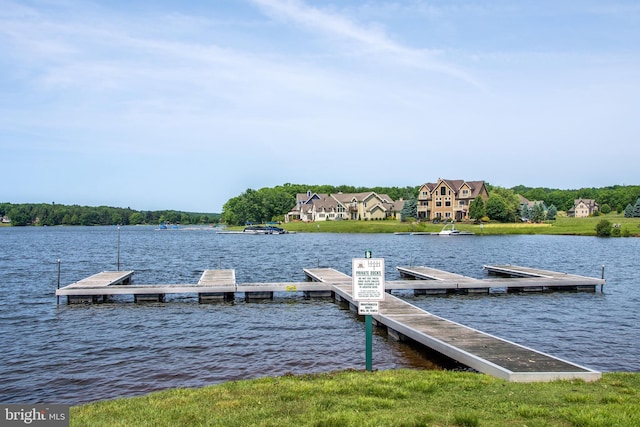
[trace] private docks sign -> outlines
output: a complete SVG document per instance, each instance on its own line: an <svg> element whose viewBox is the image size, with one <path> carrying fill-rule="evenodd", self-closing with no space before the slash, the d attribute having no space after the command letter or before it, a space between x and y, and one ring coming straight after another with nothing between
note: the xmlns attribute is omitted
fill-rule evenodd
<svg viewBox="0 0 640 427"><path fill-rule="evenodd" d="M385 264L383 258L354 258L352 261L352 272L353 284L352 293L354 301L360 302L359 306L361 307L363 312L358 314L378 314L378 302L384 300L385 290Z"/></svg>

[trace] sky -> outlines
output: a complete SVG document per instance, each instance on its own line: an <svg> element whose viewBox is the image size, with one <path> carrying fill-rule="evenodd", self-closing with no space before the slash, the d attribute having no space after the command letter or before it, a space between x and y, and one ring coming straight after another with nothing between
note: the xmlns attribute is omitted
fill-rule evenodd
<svg viewBox="0 0 640 427"><path fill-rule="evenodd" d="M279 0L173 1L0 0L0 202L72 204L197 212L221 212L226 201L248 190L287 184L407 187L444 179L482 180L507 189L517 185L566 189L640 184L640 3L634 0L443 1Z"/></svg>

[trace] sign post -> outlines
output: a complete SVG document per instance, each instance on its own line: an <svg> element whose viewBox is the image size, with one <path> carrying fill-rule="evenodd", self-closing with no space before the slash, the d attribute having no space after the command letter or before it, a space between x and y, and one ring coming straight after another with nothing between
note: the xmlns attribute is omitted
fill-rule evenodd
<svg viewBox="0 0 640 427"><path fill-rule="evenodd" d="M371 251L367 250L365 254L365 258L354 258L352 261L352 272L353 284L352 293L354 301L358 302L358 311L360 315L365 315L366 339L366 370L372 372L372 319L371 315L378 314L379 306L379 301L384 301L385 291L385 268L384 259L380 258L371 258Z"/></svg>

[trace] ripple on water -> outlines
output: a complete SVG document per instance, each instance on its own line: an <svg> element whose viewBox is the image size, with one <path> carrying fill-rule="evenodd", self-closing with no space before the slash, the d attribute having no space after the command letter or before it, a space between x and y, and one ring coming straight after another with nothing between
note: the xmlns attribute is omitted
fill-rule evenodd
<svg viewBox="0 0 640 427"><path fill-rule="evenodd" d="M364 326L357 316L326 299L306 300L300 294L277 294L273 301L250 303L239 297L234 302L199 304L193 295L171 296L166 304L133 304L131 298L114 299L111 303L89 306L55 306L54 290L57 285L57 259L61 260L60 282L65 285L104 270L116 269L116 227L36 227L32 228L0 228L0 329L4 345L0 367L0 403L76 403L142 394L171 387L196 387L233 380L291 373L308 373L364 367ZM640 253L640 239L606 239L548 236L512 236L442 239L426 236L303 234L276 236L237 236L198 231L159 232L150 227L122 227L121 256L122 269L135 270L134 283L194 283L206 268L235 268L238 282L304 281L303 268L328 266L350 274L351 258L362 256L366 248L385 258L387 281L399 278L396 265L425 265L483 279L482 264L511 263L598 277L605 263L607 282L604 293L510 294L447 297L415 296L409 291L398 295L429 312L595 369L640 371L640 316L640 279L634 254ZM416 346L387 339L384 331L374 330L374 369L414 368L437 369L456 367Z"/></svg>

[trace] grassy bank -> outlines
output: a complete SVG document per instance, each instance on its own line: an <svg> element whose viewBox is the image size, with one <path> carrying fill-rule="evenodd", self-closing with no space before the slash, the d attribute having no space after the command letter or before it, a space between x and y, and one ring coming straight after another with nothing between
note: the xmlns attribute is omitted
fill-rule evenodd
<svg viewBox="0 0 640 427"><path fill-rule="evenodd" d="M640 236L640 218L626 218L622 215L610 214L596 217L582 218L576 218L560 217L554 221L538 224L516 223L488 223L480 225L471 223L456 223L456 228L462 231L468 231L481 235L530 234L579 235L591 236L595 235L596 224L604 218L614 224L619 224L622 230L628 230L631 236ZM289 231L304 232L371 233L418 232L439 232L444 225L424 222L418 224L404 223L397 221L388 221L332 221L309 223L298 222L285 224L281 226Z"/></svg>
<svg viewBox="0 0 640 427"><path fill-rule="evenodd" d="M486 375L463 372L402 370L372 372L353 371L301 376L290 376L233 382L197 389L177 389L154 393L141 397L99 402L71 408L71 426L359 426L624 426L640 426L640 374L622 373L607 373L598 382L562 381L547 383L510 383Z"/></svg>

